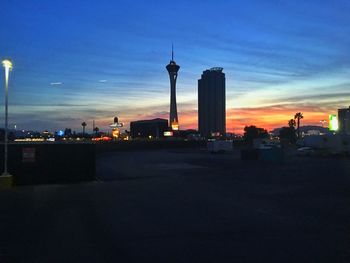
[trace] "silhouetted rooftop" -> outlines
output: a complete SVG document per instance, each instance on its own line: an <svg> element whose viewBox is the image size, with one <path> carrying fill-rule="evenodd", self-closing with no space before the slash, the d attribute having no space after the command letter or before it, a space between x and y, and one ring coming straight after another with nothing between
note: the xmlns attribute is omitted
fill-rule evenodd
<svg viewBox="0 0 350 263"><path fill-rule="evenodd" d="M169 122L165 119L160 118L154 118L156 119L145 120L141 120L133 121L130 123L145 123L160 122Z"/></svg>
<svg viewBox="0 0 350 263"><path fill-rule="evenodd" d="M209 69L211 70L209 71L217 71L222 72L223 68L221 67L213 67Z"/></svg>

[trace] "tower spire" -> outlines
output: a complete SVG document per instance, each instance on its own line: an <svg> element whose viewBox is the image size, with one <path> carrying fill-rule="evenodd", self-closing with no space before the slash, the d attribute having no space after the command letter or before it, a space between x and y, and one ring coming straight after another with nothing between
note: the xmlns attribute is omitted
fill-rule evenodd
<svg viewBox="0 0 350 263"><path fill-rule="evenodd" d="M174 53L173 42L172 45L172 61L174 61Z"/></svg>

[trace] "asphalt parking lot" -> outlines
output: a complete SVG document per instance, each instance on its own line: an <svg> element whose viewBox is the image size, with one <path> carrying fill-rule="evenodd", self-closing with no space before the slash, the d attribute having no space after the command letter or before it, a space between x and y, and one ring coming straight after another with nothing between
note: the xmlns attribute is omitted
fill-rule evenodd
<svg viewBox="0 0 350 263"><path fill-rule="evenodd" d="M98 181L64 185L21 186L11 191L1 192L0 241L0 262L290 262L350 262L350 160L345 158L292 157L280 164L240 160L239 152L220 154L210 154L203 150L182 150L122 151L100 155L97 159L97 169Z"/></svg>

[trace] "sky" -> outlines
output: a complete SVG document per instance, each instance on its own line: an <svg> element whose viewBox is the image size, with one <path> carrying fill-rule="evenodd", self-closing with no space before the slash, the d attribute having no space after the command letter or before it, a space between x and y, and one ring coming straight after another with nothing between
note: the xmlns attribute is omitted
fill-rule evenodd
<svg viewBox="0 0 350 263"><path fill-rule="evenodd" d="M10 78L9 97L9 123L11 128L38 130L56 130L71 128L80 133L82 121L88 122L87 131L91 131L93 119L100 130L107 130L115 115L129 128L129 121L156 118L169 118L170 88L168 73L165 68L171 58L171 46L174 42L175 60L180 67L177 83L177 103L180 129L197 128L197 82L204 70L213 67L223 67L226 75L226 115L228 132L241 133L245 125L255 125L269 130L286 125L296 112L303 112L302 125L318 125L332 113L337 113L337 108L350 107L350 0L329 1L315 0L286 1L278 0L254 1L194 0L160 1L102 0L96 1L63 0L57 1L37 0L2 0L0 12L0 58L11 58L14 65ZM1 108L0 121L4 121L4 112ZM0 100L4 102L4 92L0 92Z"/></svg>

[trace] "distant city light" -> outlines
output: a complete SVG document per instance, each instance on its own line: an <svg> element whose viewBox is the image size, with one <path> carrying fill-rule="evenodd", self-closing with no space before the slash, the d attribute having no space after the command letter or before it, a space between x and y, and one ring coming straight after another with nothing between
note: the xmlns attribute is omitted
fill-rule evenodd
<svg viewBox="0 0 350 263"><path fill-rule="evenodd" d="M120 133L119 129L115 129L112 131L112 135L114 138L118 138L120 134Z"/></svg>
<svg viewBox="0 0 350 263"><path fill-rule="evenodd" d="M331 114L330 116L329 114L329 130L332 131L337 131L339 128L338 119L336 115L335 114Z"/></svg>
<svg viewBox="0 0 350 263"><path fill-rule="evenodd" d="M164 131L164 135L165 137L169 137L173 136L173 132L171 131Z"/></svg>
<svg viewBox="0 0 350 263"><path fill-rule="evenodd" d="M328 122L325 120L320 120L320 122L323 128L326 124Z"/></svg>
<svg viewBox="0 0 350 263"><path fill-rule="evenodd" d="M63 130L59 130L57 133L58 136L64 136L64 131Z"/></svg>
<svg viewBox="0 0 350 263"><path fill-rule="evenodd" d="M173 121L171 125L172 130L179 130L179 126L178 122L174 121Z"/></svg>
<svg viewBox="0 0 350 263"><path fill-rule="evenodd" d="M99 137L90 139L93 141L108 141L112 140L112 138L107 136L103 136L105 137Z"/></svg>
<svg viewBox="0 0 350 263"><path fill-rule="evenodd" d="M46 140L43 138L18 138L20 139L16 139L13 141L18 142L43 142Z"/></svg>

